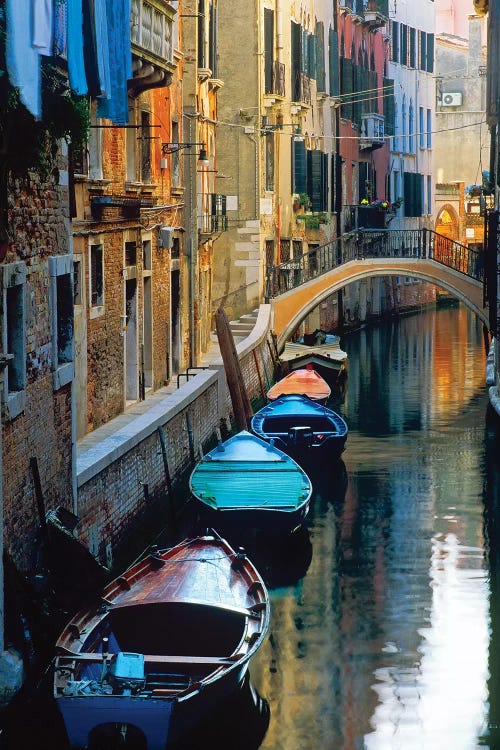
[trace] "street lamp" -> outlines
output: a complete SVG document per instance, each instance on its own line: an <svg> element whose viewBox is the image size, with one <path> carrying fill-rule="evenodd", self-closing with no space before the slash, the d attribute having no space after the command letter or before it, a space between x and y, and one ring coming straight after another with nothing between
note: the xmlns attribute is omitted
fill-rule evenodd
<svg viewBox="0 0 500 750"><path fill-rule="evenodd" d="M189 148L195 146L201 146L198 157L198 165L205 167L210 164L205 147L205 144L201 142L171 142L171 143L162 143L162 152L164 156L175 153L185 148Z"/></svg>

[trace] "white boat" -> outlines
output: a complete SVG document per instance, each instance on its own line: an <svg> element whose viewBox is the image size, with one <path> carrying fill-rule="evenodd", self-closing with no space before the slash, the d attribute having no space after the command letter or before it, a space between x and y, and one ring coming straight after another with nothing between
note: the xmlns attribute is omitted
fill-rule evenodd
<svg viewBox="0 0 500 750"><path fill-rule="evenodd" d="M291 370L302 369L309 364L333 387L339 384L347 374L348 356L346 352L340 348L340 340L338 336L319 331L311 335L317 343L310 344L304 343L304 337L297 342L287 342L280 358L280 362Z"/></svg>

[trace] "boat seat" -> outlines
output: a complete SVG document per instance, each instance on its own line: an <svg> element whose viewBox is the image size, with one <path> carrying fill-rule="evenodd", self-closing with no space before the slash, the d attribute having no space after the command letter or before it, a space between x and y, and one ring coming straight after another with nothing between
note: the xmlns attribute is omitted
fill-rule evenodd
<svg viewBox="0 0 500 750"><path fill-rule="evenodd" d="M146 664L183 664L207 666L220 666L231 665L240 655L236 657L198 656L166 655L144 655L144 660ZM102 662L103 658L102 653L88 653L83 652L76 654L62 654L58 656L58 660L67 660L70 662L93 662L97 663ZM59 668L67 668L67 664L59 664ZM107 654L108 662L114 654Z"/></svg>

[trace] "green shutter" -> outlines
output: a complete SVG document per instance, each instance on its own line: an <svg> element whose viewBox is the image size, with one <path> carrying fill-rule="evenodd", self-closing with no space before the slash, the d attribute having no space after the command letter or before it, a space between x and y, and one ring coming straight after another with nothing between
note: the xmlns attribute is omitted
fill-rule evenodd
<svg viewBox="0 0 500 750"><path fill-rule="evenodd" d="M293 179L292 192L299 194L300 193L307 193L307 168L305 142L292 140L293 168Z"/></svg>
<svg viewBox="0 0 500 750"><path fill-rule="evenodd" d="M330 27L329 32L329 92L330 96L338 97L339 93L339 52L338 35L337 31Z"/></svg>
<svg viewBox="0 0 500 750"><path fill-rule="evenodd" d="M317 51L316 58L316 70L317 92L326 92L326 81L325 58L324 35L324 26L323 22L316 22L316 47Z"/></svg>
<svg viewBox="0 0 500 750"><path fill-rule="evenodd" d="M309 150L307 153L307 193L311 199L313 211L320 211L324 210L323 195L324 197L323 153L319 150Z"/></svg>
<svg viewBox="0 0 500 750"><path fill-rule="evenodd" d="M385 130L384 128L385 135L390 136L394 135L395 131L395 105L394 84L394 80L390 79L384 78L383 83L384 90L383 93L385 125Z"/></svg>
<svg viewBox="0 0 500 750"><path fill-rule="evenodd" d="M340 92L342 97L341 118L353 120L353 106L352 102L353 98L353 61L348 58L340 58Z"/></svg>
<svg viewBox="0 0 500 750"><path fill-rule="evenodd" d="M274 50L274 11L266 8L264 8L264 62L265 68L264 72L265 76L265 93L273 93L273 72Z"/></svg>
<svg viewBox="0 0 500 750"><path fill-rule="evenodd" d="M434 34L430 33L427 36L427 66L426 68L427 72L433 73L434 67Z"/></svg>

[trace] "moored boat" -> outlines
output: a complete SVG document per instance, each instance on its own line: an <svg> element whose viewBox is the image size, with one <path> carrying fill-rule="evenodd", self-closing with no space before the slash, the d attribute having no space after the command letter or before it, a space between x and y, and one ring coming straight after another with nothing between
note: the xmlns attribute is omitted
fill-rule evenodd
<svg viewBox="0 0 500 750"><path fill-rule="evenodd" d="M302 369L294 370L274 384L267 392L267 398L272 401L284 395L300 395L307 396L309 399L323 403L327 401L331 394L331 388L321 376L320 374L313 369L312 365L309 365Z"/></svg>
<svg viewBox="0 0 500 750"><path fill-rule="evenodd" d="M214 532L208 535L185 540L173 548L151 554L133 565L122 575L106 586L98 600L71 619L57 640L53 688L55 700L64 721L71 748L87 748L97 741L107 741L117 731L124 743L128 736L148 750L164 750L167 744L180 738L210 712L217 703L233 693L242 684L250 659L262 643L269 626L269 596L259 573L243 553L236 553L226 541Z"/></svg>
<svg viewBox="0 0 500 750"><path fill-rule="evenodd" d="M348 432L347 424L341 416L327 407L301 395L285 395L266 405L255 414L251 421L251 427L255 434L265 440L272 440L299 463L306 462L308 468L326 454L331 458L338 459L344 450Z"/></svg>
<svg viewBox="0 0 500 750"><path fill-rule="evenodd" d="M302 524L308 511L312 492L311 481L305 472L291 457L270 443L244 430L225 441L204 456L194 469L189 480L190 492L198 500L205 521L224 531L249 528L286 533L294 531Z"/></svg>
<svg viewBox="0 0 500 750"><path fill-rule="evenodd" d="M345 380L348 364L348 354L340 348L340 338L332 334L324 334L320 337L318 331L318 336L311 335L313 341L307 344L304 336L296 342L286 342L284 349L279 358L282 365L291 371L304 368L311 365L332 388L338 388Z"/></svg>

